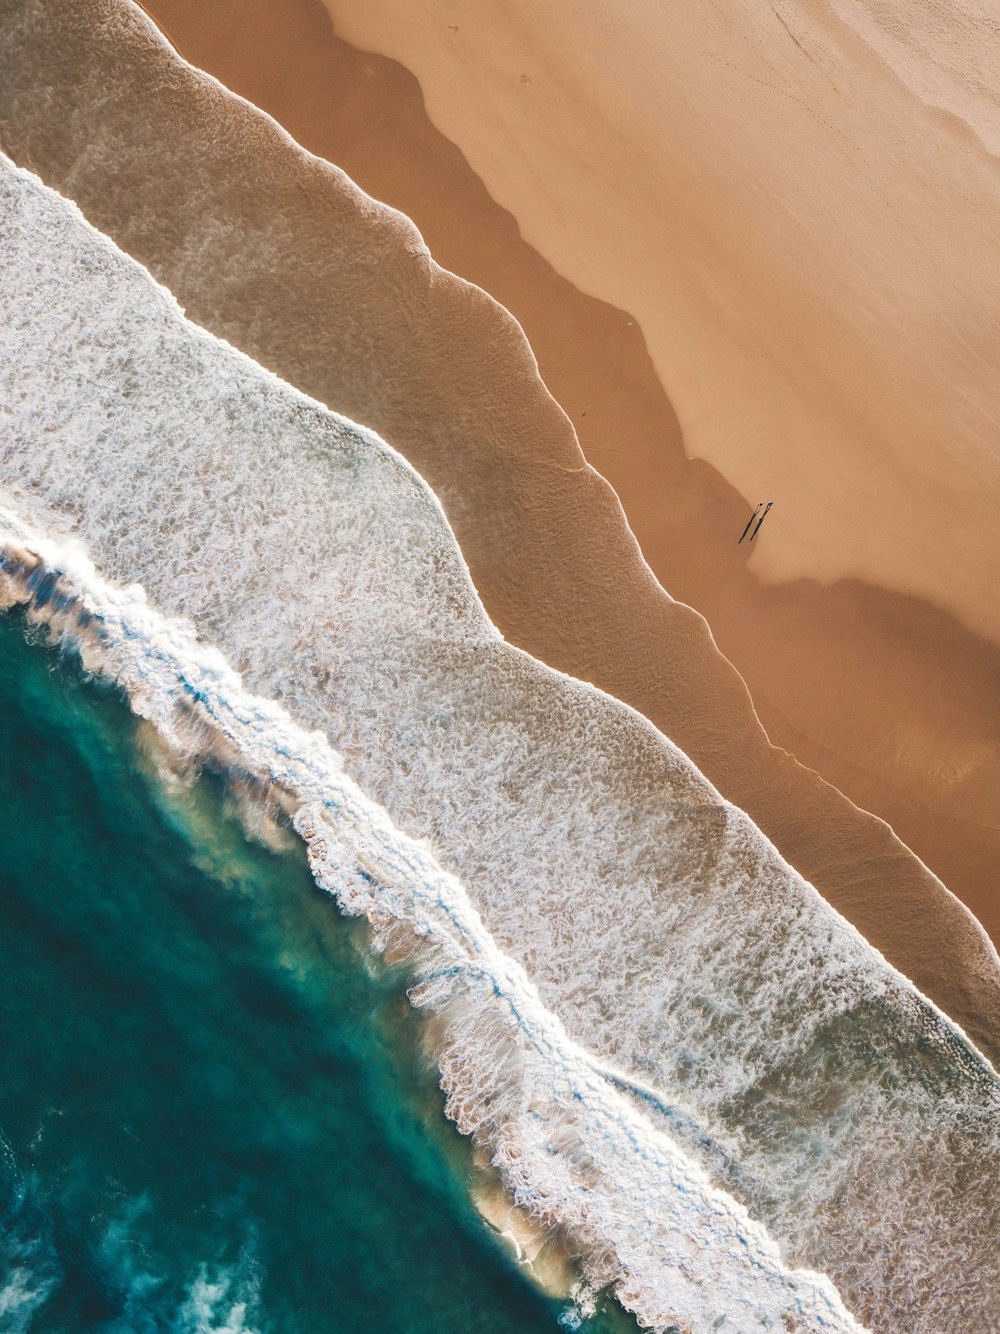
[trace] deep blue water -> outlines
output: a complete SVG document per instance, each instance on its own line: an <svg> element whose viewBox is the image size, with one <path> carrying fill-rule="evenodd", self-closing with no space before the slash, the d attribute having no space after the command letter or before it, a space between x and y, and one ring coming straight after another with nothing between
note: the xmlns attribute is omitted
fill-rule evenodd
<svg viewBox="0 0 1000 1334"><path fill-rule="evenodd" d="M115 691L83 679L74 664L26 638L18 617L0 620L0 1329L54 1332L204 1330L526 1334L558 1331L563 1305L540 1294L476 1213L469 1200L471 1150L444 1119L435 1079L420 1054L420 1021L405 999L405 980L370 960L360 925L343 920L314 885L297 844L278 854L247 840L219 784L210 778L174 791L155 778L137 723ZM630 1327L611 1312L586 1323L588 1331Z"/></svg>

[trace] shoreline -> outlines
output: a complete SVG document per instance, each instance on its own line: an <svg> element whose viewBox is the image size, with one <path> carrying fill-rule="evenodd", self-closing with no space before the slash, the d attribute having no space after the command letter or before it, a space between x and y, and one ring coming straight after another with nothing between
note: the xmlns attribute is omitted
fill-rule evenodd
<svg viewBox="0 0 1000 1334"><path fill-rule="evenodd" d="M65 38L26 47L11 34L0 114L14 156L72 194L89 219L165 283L194 319L313 397L378 430L436 490L488 612L508 641L633 707L686 753L726 800L749 815L783 856L882 953L992 1054L1000 1052L1000 960L981 925L886 827L768 742L742 679L722 657L703 618L663 592L638 550L616 494L585 462L569 421L543 385L520 326L488 296L437 267L408 220L366 196L337 169L305 153L276 123L182 61L138 10L110 5L119 26L94 21L108 0L74 0L57 13ZM41 115L31 87L41 76L52 90ZM145 170L152 137L163 169L154 180ZM75 153L86 152L87 172L71 172ZM31 113L18 117L22 87Z"/></svg>
<svg viewBox="0 0 1000 1334"><path fill-rule="evenodd" d="M430 123L416 79L393 61L354 49L334 35L319 0L295 0L281 21L258 0L251 12L230 0L214 6L211 24L193 0L151 0L147 7L195 61L278 118L303 145L341 166L368 191L414 219L440 264L493 294L522 323L542 376L572 421L584 455L614 487L644 556L664 589L705 616L718 647L744 679L772 744L792 754L860 808L882 818L976 915L996 943L1000 938L1000 904L995 867L1000 864L1000 822L995 795L1000 785L1000 653L945 614L917 600L857 582L769 584L758 578L736 539L752 507L709 463L687 458L678 419L658 380L638 325L631 317L575 290L520 238L515 219L495 203L462 156ZM706 760L695 738L678 734L677 739L725 791L729 777L716 756ZM503 628L530 650L538 631L514 610ZM804 855L799 845L778 839L791 861ZM733 798L742 806L754 796L743 791ZM669 732L672 725L658 712L655 720Z"/></svg>
<svg viewBox="0 0 1000 1334"><path fill-rule="evenodd" d="M4 191L16 321L9 373L17 380L8 480L43 530L75 535L75 555L49 554L94 593L83 620L100 668L129 685L140 710L176 732L181 749L236 757L241 772L300 795L295 827L311 842L314 866L348 912L371 917L380 945L396 957L416 944L427 967L410 998L442 1013L434 1038L449 1107L460 1127L495 1148L529 1205L556 1214L602 1271L610 1240L627 1302L714 1319L725 1310L772 1309L773 1267L741 1224L735 1255L729 1245L731 1207L684 1165L688 1159L783 1242L787 1261L825 1272L868 1324L886 1308L911 1314L914 1332L981 1308L999 1258L988 1248L1000 1199L988 1184L999 1167L996 1075L959 1032L777 856L772 846L641 715L507 646L486 618L439 502L403 458L371 433L327 411L184 317L176 300L64 199L7 165ZM42 614L79 626L71 587L37 571ZM915 1218L949 1240L899 1276L889 1259L910 1250ZM648 1133L616 1092L620 1070L646 1106L651 1085L664 1094L648 1117L670 1143ZM81 541L126 590L106 586L79 551ZM811 1300L779 1276L779 1309ZM88 378L66 382L65 361L89 364ZM245 686L219 655L244 665ZM974 1166L982 1190L961 1189ZM289 703L300 727L268 698Z"/></svg>

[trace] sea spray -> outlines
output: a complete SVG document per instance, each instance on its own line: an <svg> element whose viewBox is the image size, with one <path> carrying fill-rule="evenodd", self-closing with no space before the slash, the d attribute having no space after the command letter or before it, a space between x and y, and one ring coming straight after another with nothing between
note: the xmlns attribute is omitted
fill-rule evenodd
<svg viewBox="0 0 1000 1334"><path fill-rule="evenodd" d="M484 615L439 505L404 461L375 436L323 409L185 320L169 295L32 176L4 167L0 224L9 257L8 317L0 329L9 408L0 444L4 494L39 532L81 536L103 575L123 586L137 580L166 617L184 616L240 670L254 698L278 698L299 724L323 729L359 790L466 891L495 947L517 962L605 1088L604 1069L775 1236L787 1263L824 1271L869 1325L924 1333L958 1317L969 1331L990 1329L996 1284L1000 1165L995 1075L963 1037L787 867L744 815L723 801L677 749L630 709L506 646ZM441 1048L445 1076L474 1082L493 1136L509 1094L459 1041ZM456 1034L470 1012L467 995L490 995L486 975L453 976L435 967L432 996ZM578 1152L563 1126L551 1141L566 1151L532 1158L580 1185L601 1161L592 1144ZM358 844L343 889L366 903L365 857L382 855ZM330 812L303 800L323 866ZM496 1049L508 1078L525 1053L502 1042ZM571 1224L582 1237L603 1220L595 1204ZM654 1226L637 1194L629 1227ZM382 896L396 890L384 868L372 877ZM469 1117L462 1094L449 1092L456 1117Z"/></svg>

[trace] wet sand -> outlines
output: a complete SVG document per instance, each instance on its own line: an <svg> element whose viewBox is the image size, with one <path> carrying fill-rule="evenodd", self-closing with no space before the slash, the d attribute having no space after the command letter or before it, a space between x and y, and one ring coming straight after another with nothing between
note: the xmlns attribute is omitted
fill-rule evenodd
<svg viewBox="0 0 1000 1334"><path fill-rule="evenodd" d="M787 857L894 962L996 1056L1000 1023L997 959L975 922L885 827L767 742L740 677L719 654L701 617L666 596L643 563L613 491L583 461L570 424L543 387L519 328L487 298L432 266L408 227L302 156L268 122L179 69L133 24L123 33L93 22L101 7L77 0L59 10L60 41L30 33L5 43L3 137L13 156L77 199L89 217L145 263L175 292L190 314L313 395L376 428L409 458L440 495L491 616L514 642L636 706L685 749L726 796L747 810ZM43 111L29 93L42 68L51 91ZM147 172L151 135L156 140L160 174ZM181 44L179 10L163 20ZM243 148L252 139L254 171L241 166ZM743 507L731 496L731 512L742 526Z"/></svg>
<svg viewBox="0 0 1000 1334"><path fill-rule="evenodd" d="M856 580L840 579L830 589L805 577L776 585L759 580L754 570L786 507L780 496L752 553L735 542L758 496L743 498L709 463L688 460L676 414L660 383L637 324L629 315L578 291L521 238L515 219L494 202L463 156L429 121L417 81L398 63L355 49L334 35L318 0L286 0L279 6L219 0L208 10L191 0L153 0L147 7L193 61L275 115L303 145L339 164L368 191L415 219L439 263L485 288L515 314L528 336L543 378L572 420L587 459L614 485L649 564L668 591L706 615L719 646L744 676L770 737L860 805L885 819L1000 940L1000 828L1000 652L927 602Z"/></svg>

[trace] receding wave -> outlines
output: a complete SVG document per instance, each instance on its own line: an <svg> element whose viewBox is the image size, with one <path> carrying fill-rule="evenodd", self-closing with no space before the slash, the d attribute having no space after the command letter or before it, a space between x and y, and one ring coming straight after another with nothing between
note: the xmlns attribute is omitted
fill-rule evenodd
<svg viewBox="0 0 1000 1334"><path fill-rule="evenodd" d="M7 412L0 447L6 504L40 532L84 542L105 580L142 584L158 613L42 543L12 533L11 543L36 551L9 564L12 588L29 589L37 615L69 622L95 667L124 677L137 707L186 747L209 748L293 805L318 878L396 947L414 951L423 973L414 998L439 1016L438 1053L452 1116L487 1144L519 1201L567 1230L595 1281L615 1281L621 1301L661 1328L685 1319L700 1330L725 1313L743 1330L784 1315L811 1328L847 1322L824 1280L783 1270L765 1236L718 1187L725 1188L776 1241L783 1264L828 1274L859 1319L885 1331L989 1330L999 1268L1000 1156L995 1073L962 1035L789 868L745 816L720 798L683 755L632 710L508 647L484 615L441 509L411 468L375 436L313 403L185 320L170 295L35 178L4 164L1 227L8 263L2 335ZM183 616L241 672L247 689L178 622Z"/></svg>

